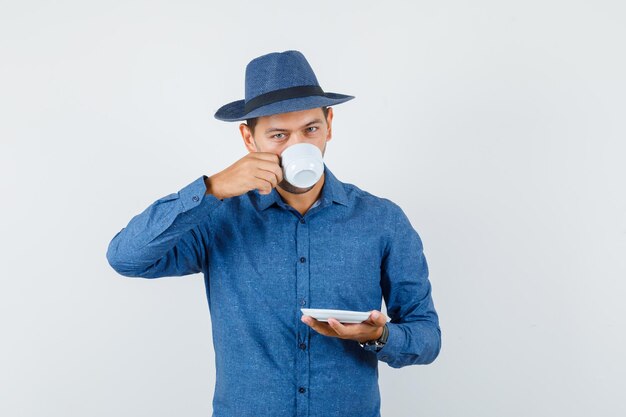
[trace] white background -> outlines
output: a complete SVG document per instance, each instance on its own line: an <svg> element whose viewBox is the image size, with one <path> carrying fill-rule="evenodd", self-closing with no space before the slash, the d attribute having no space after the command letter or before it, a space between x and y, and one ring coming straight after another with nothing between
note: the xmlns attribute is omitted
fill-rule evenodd
<svg viewBox="0 0 626 417"><path fill-rule="evenodd" d="M201 175L215 174L246 154L235 123L216 121L212 115L221 105L244 97L244 67L254 56L295 48L305 53L325 91L356 95L356 99L335 107L334 134L324 159L339 179L400 204L423 239L443 335L442 353L432 365L393 369L379 362L383 416L623 416L626 406L618 397L624 390L626 334L626 203L625 186L626 8L621 1L406 1L225 2L127 1L2 1L0 13L0 254L2 258L0 300L0 416L210 416L214 381L214 362L208 308L201 275L153 280L131 279L115 274L104 257L109 240L136 215L158 198L177 191Z"/></svg>

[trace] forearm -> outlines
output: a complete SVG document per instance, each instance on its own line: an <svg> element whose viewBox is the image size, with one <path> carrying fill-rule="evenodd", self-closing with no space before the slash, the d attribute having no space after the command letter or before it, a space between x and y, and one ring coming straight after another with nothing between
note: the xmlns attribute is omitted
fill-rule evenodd
<svg viewBox="0 0 626 417"><path fill-rule="evenodd" d="M417 364L429 364L435 360L441 350L441 333L438 316L434 305L428 267L421 239L403 212L395 205L397 211L393 223L389 226L391 235L381 269L381 284L388 314L392 321L388 323L389 333L387 343L377 354L378 358L395 368Z"/></svg>
<svg viewBox="0 0 626 417"><path fill-rule="evenodd" d="M207 239L205 228L197 227L209 219L210 213L222 202L206 192L206 176L202 176L176 193L173 193L161 198L153 203L141 213L133 217L127 225L115 235L109 244L106 256L111 266L119 273L126 276L152 277L197 272L198 263L204 254L199 252L206 246L203 241Z"/></svg>

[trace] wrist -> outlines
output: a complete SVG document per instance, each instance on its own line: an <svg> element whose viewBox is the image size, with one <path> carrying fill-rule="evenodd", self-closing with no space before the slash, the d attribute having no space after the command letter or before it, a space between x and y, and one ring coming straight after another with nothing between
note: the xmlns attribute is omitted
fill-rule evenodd
<svg viewBox="0 0 626 417"><path fill-rule="evenodd" d="M378 352L385 344L389 336L387 324L383 326L375 333L379 336L374 335L374 339L363 342L359 342L359 345L366 350Z"/></svg>
<svg viewBox="0 0 626 417"><path fill-rule="evenodd" d="M387 325L385 322L385 324L381 329L381 334L377 340L383 343L386 343L389 335L389 330Z"/></svg>
<svg viewBox="0 0 626 417"><path fill-rule="evenodd" d="M204 181L206 188L205 196L210 194L221 200L224 199L217 192L216 194L215 185L215 176L211 176L211 177L205 175L204 177Z"/></svg>
<svg viewBox="0 0 626 417"><path fill-rule="evenodd" d="M377 330L378 330L374 337L373 336L372 340L380 340L385 331L385 327L386 325L383 326L378 328Z"/></svg>

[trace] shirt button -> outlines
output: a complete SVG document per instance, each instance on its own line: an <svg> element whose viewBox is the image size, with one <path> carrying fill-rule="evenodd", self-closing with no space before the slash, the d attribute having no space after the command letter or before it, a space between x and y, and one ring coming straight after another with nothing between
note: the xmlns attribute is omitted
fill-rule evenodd
<svg viewBox="0 0 626 417"><path fill-rule="evenodd" d="M196 195L195 195L192 197L193 201L197 202L199 199L200 198Z"/></svg>
<svg viewBox="0 0 626 417"><path fill-rule="evenodd" d="M303 263L307 260L306 259L305 257L301 257L300 260L301 263Z"/></svg>
<svg viewBox="0 0 626 417"><path fill-rule="evenodd" d="M300 304L304 306L306 304L306 300L302 299L300 300Z"/></svg>
<svg viewBox="0 0 626 417"><path fill-rule="evenodd" d="M302 387L300 387L299 390L300 393L304 393L306 390L306 388Z"/></svg>
<svg viewBox="0 0 626 417"><path fill-rule="evenodd" d="M305 219L303 218L301 218L300 221L300 223L304 224L305 223Z"/></svg>
<svg viewBox="0 0 626 417"><path fill-rule="evenodd" d="M300 343L299 347L303 350L307 349L306 348L306 344L304 343Z"/></svg>

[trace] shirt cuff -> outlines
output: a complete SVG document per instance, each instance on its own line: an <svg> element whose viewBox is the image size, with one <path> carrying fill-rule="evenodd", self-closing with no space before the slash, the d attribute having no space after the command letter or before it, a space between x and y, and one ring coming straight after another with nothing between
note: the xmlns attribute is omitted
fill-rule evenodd
<svg viewBox="0 0 626 417"><path fill-rule="evenodd" d="M191 183L179 190L178 193L179 199L184 213L188 220L205 218L214 209L222 203L222 200L211 194L206 194L206 185L205 181L206 175L202 175Z"/></svg>
<svg viewBox="0 0 626 417"><path fill-rule="evenodd" d="M401 350L404 343L404 334L402 330L395 323L387 322L386 324L388 328L388 338L386 343L379 351L375 352L378 359L384 362L393 362L395 358Z"/></svg>

